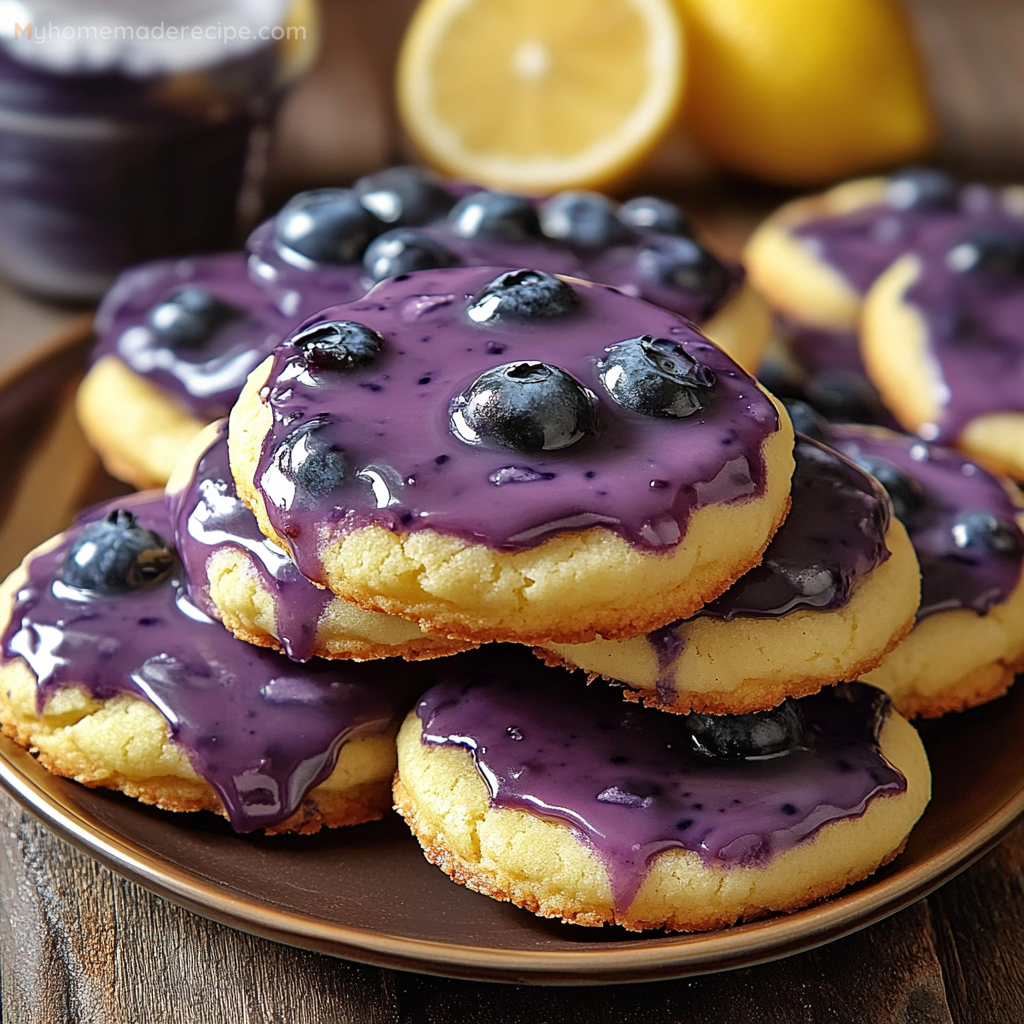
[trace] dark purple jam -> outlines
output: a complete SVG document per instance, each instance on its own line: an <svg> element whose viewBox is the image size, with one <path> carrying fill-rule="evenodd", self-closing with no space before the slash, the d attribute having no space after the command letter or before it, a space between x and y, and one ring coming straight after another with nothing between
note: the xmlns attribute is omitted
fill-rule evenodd
<svg viewBox="0 0 1024 1024"><path fill-rule="evenodd" d="M918 245L930 245L933 234L953 225L965 226L974 218L999 208L1001 201L997 191L977 185L960 188L951 204L911 206L903 209L886 200L843 214L809 221L794 228L793 232L816 257L840 273L860 295L864 295L882 272L897 258Z"/></svg>
<svg viewBox="0 0 1024 1024"><path fill-rule="evenodd" d="M383 350L371 365L343 372L313 370L302 350L288 343L277 348L264 400L274 416L255 474L275 530L291 544L293 556L305 576L321 581L318 546L322 525L337 534L374 523L403 533L428 528L505 551L530 548L558 532L602 526L645 549L666 550L678 543L695 508L759 496L765 487L764 441L780 427L776 410L749 376L682 318L603 286L575 283L578 307L556 316L495 314L489 300L473 305L473 298L500 273L492 268L427 270L381 283L362 300L324 311L311 322L349 321L368 326L384 338ZM549 372L530 368L544 364L571 376L593 399L597 430L555 450L514 449L517 429L530 438L552 436L528 398L513 393L507 408L521 418L496 435L471 444L474 427L464 416L466 395L480 397L480 376L498 366L512 366L507 383L514 391ZM598 365L607 347L638 337L662 338L675 361L668 377L701 391L700 408L684 417L639 414L620 404L604 387Z"/></svg>
<svg viewBox="0 0 1024 1024"><path fill-rule="evenodd" d="M172 527L161 494L147 493L122 498L93 512L68 532L56 548L32 558L3 639L4 657L22 656L37 677L37 708L41 713L49 696L63 687L79 686L98 700L129 694L153 704L169 722L173 740L187 752L194 769L216 789L235 831L246 832L277 825L300 808L308 792L331 774L341 745L359 736L384 731L405 711L430 680L423 670L399 660L360 664L319 661L301 667L274 652L239 641L190 602L180 565L158 584L108 598L71 589L61 580L65 558L87 524L104 518L114 507L131 510L141 526L169 539Z"/></svg>
<svg viewBox="0 0 1024 1024"><path fill-rule="evenodd" d="M894 432L853 426L833 426L826 443L853 459L877 459L883 464L874 471L883 474L890 466L896 474L889 484L918 558L922 576L922 598L917 618L959 608L970 608L980 615L1007 599L1019 582L1024 556L1024 537L1016 523L1017 512L1003 484L997 478L954 451ZM972 537L972 524L964 518L982 514L1005 527L994 537L996 543L984 543L986 536ZM913 499L900 498L908 486L902 481L909 481Z"/></svg>
<svg viewBox="0 0 1024 1024"><path fill-rule="evenodd" d="M929 247L918 246L914 251L921 264L921 273L906 292L905 301L925 319L927 338L927 361L938 377L932 396L939 408L938 422L922 426L919 432L930 440L952 444L970 420L990 413L1024 413L1024 261L1013 251L1024 248L1024 217L995 213L985 218L977 218L969 225L955 224L929 238Z"/></svg>
<svg viewBox="0 0 1024 1024"><path fill-rule="evenodd" d="M4 168L0 198L0 271L21 286L54 298L95 302L122 268L161 256L213 251L230 245L237 232L247 230L261 201L264 160L259 158L280 92L280 47L271 44L236 58L225 48L223 62L214 67L194 67L179 73L129 74L115 68L99 69L83 64L58 74L18 58L39 41L7 38L0 52L0 110L5 128L0 136L0 164ZM36 20L36 33L47 31L41 13Z"/></svg>
<svg viewBox="0 0 1024 1024"><path fill-rule="evenodd" d="M776 617L800 609L835 609L847 605L854 585L890 557L885 538L890 522L889 499L872 477L818 442L798 436L794 452L796 465L793 479L791 511L765 551L763 561L717 598L706 605L697 613L730 621L737 617Z"/></svg>
<svg viewBox="0 0 1024 1024"><path fill-rule="evenodd" d="M134 371L151 380L181 400L197 417L212 419L228 414L248 375L312 310L284 316L260 287L247 276L245 253L236 252L149 263L122 273L97 312L96 329L99 340L93 358L114 354ZM229 312L214 323L208 335L185 345L163 337L153 323L153 312L186 289L199 290L221 303Z"/></svg>
<svg viewBox="0 0 1024 1024"><path fill-rule="evenodd" d="M327 590L317 587L300 574L288 555L259 531L255 517L237 496L228 461L226 421L219 425L216 438L200 457L186 490L166 495L172 523L174 543L183 564L191 601L212 618L220 618L220 613L210 599L206 564L216 551L231 546L248 553L264 589L273 596L276 633L288 656L294 661L308 661L313 655L319 619L333 595Z"/></svg>
<svg viewBox="0 0 1024 1024"><path fill-rule="evenodd" d="M574 678L505 649L466 656L459 670L427 692L417 707L424 743L459 745L471 751L494 806L515 809L565 823L608 869L616 908L624 912L638 892L652 857L667 849L680 848L698 853L705 864L732 867L759 866L811 836L829 822L861 816L874 798L905 792L906 780L880 753L877 738L890 706L886 694L860 683L839 684L796 702L803 716L803 743L783 755L732 760L708 757L697 751L685 717L625 703L615 688Z"/></svg>

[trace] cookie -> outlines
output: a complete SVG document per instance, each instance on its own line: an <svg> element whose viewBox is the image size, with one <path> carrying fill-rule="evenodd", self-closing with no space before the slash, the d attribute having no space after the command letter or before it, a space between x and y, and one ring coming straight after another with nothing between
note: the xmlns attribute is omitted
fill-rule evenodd
<svg viewBox="0 0 1024 1024"><path fill-rule="evenodd" d="M860 683L841 684L759 716L678 716L629 704L600 682L587 687L559 670L477 652L459 657L474 663L427 692L401 729L394 801L430 859L460 884L543 915L582 925L618 924L628 929L706 930L804 906L872 873L898 853L929 798L930 780L925 751L914 729L890 707L886 694Z"/></svg>
<svg viewBox="0 0 1024 1024"><path fill-rule="evenodd" d="M237 831L306 832L378 818L386 811L395 762L394 737L399 718L428 683L403 661L366 665L320 662L304 666L238 640L189 602L176 553L163 540L171 532L161 493L127 497L98 510L30 554L0 590L4 618L0 670L0 721L6 734L34 752L50 772L116 790L173 811L209 810L225 815Z"/></svg>
<svg viewBox="0 0 1024 1024"><path fill-rule="evenodd" d="M691 618L639 637L619 641L597 640L585 645L550 645L542 656L629 685L626 695L667 711L723 714L759 711L776 705L786 697L800 697L842 679L856 679L879 663L912 628L920 594L917 561L903 525L890 517L888 497L873 478L830 449L797 434L791 511L765 552L763 561Z"/></svg>
<svg viewBox="0 0 1024 1024"><path fill-rule="evenodd" d="M1024 664L1024 544L1020 493L1010 481L996 478L950 449L877 428L838 426L830 430L826 441L876 474L890 492L896 512L906 526L921 566L922 598L913 632L875 669L862 678L889 692L898 710L905 715L931 717L968 708L1002 695Z"/></svg>
<svg viewBox="0 0 1024 1024"><path fill-rule="evenodd" d="M469 191L414 167L395 167L358 180L352 189L320 189L298 194L250 236L246 251L153 262L124 272L104 300L97 315L95 365L87 378L78 402L84 429L112 473L142 488L164 483L183 445L199 427L228 413L248 375L297 324L323 308L360 297L377 281L394 274L438 266L529 266L608 282L703 323L708 334L748 369L756 367L770 332L770 315L736 263L720 260L694 238L688 219L674 204L643 196L620 207L598 193L564 193L540 204L522 197Z"/></svg>
<svg viewBox="0 0 1024 1024"><path fill-rule="evenodd" d="M927 440L958 448L992 471L1024 481L1024 389L1019 385L1024 368L1024 213L996 212L965 227L957 225L931 238L928 249L918 247L895 262L876 282L864 304L862 350L867 372L901 426Z"/></svg>
<svg viewBox="0 0 1024 1024"><path fill-rule="evenodd" d="M94 363L80 389L77 406L83 430L111 473L139 487L163 486L185 443L209 422L228 413L250 371L311 311L283 315L248 273L246 254L236 252L149 263L123 272L96 312ZM354 276L351 298L362 293Z"/></svg>
<svg viewBox="0 0 1024 1024"><path fill-rule="evenodd" d="M383 281L362 300L322 312L252 374L230 417L229 455L239 496L255 513L262 532L288 551L303 575L362 607L408 618L429 631L473 641L568 642L636 635L693 612L753 565L787 511L793 440L788 419L750 377L683 319L606 287L529 271L498 272L485 268L424 271Z"/></svg>
<svg viewBox="0 0 1024 1024"><path fill-rule="evenodd" d="M778 333L813 379L821 375L853 375L860 390L865 389L859 343L859 319L864 296L883 271L915 245L928 246L931 235L950 224L967 224L991 210L1020 203L1014 190L995 191L976 184L962 185L943 172L914 167L885 178L858 179L836 186L826 192L790 202L774 213L753 233L743 253L751 280L777 314Z"/></svg>
<svg viewBox="0 0 1024 1024"><path fill-rule="evenodd" d="M166 486L175 544L184 567L191 600L210 617L222 621L239 639L280 650L294 660L307 661L312 657L370 659L398 656L409 659L437 657L465 649L471 645L423 632L414 622L365 609L338 599L302 576L282 549L262 535L250 510L237 498L228 463L225 420L209 425L191 442Z"/></svg>

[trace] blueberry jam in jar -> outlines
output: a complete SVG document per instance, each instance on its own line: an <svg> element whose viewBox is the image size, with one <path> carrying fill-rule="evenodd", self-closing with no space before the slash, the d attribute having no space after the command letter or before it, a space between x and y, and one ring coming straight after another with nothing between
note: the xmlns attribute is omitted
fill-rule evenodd
<svg viewBox="0 0 1024 1024"><path fill-rule="evenodd" d="M105 4L50 0L26 0L15 5L23 16L0 27L0 273L20 287L50 298L87 303L102 295L120 269L145 260L228 248L258 215L270 119L286 85L302 70L314 46L314 25L287 25L287 0L179 0Z"/></svg>

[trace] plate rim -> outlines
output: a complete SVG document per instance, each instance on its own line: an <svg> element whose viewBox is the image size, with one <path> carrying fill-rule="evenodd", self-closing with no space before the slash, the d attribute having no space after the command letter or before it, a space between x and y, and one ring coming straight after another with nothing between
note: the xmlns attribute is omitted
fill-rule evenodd
<svg viewBox="0 0 1024 1024"><path fill-rule="evenodd" d="M79 784L50 774L30 753L5 736L0 738L0 784L16 801L62 839L130 881L198 915L263 938L377 966L462 979L552 985L587 985L664 980L749 966L806 951L869 926L906 908L973 864L1004 836L1024 813L1024 783L981 822L922 863L869 880L826 901L793 912L707 933L686 933L602 944L596 949L551 950L499 949L420 939L311 918L247 897L240 897L224 885L168 863L157 854L107 829L101 822L61 796L59 787ZM62 351L83 343L92 330L92 315L84 314L67 323L27 356L0 372L0 393Z"/></svg>

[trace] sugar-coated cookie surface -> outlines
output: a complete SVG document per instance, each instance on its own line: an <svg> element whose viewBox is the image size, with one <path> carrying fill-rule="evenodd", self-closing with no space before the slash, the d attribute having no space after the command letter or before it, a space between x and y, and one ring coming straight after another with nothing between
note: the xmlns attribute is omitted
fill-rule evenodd
<svg viewBox="0 0 1024 1024"><path fill-rule="evenodd" d="M793 435L785 412L725 355L683 319L605 287L529 271L502 272L487 268L423 271L383 282L361 300L321 312L253 374L232 413L228 437L231 466L240 497L254 511L263 533L288 549L302 574L363 607L408 617L435 632L473 640L573 641L633 635L692 612L754 564L787 511Z"/></svg>
<svg viewBox="0 0 1024 1024"><path fill-rule="evenodd" d="M261 533L250 510L237 498L228 463L225 421L218 421L204 429L189 445L168 482L167 496L176 547L184 565L190 597L207 614L222 621L239 639L280 650L302 662L312 657L369 659L398 656L410 659L440 656L467 648L468 644L425 633L409 620L363 609L334 597L329 590L317 587L300 574L285 552Z"/></svg>
<svg viewBox="0 0 1024 1024"><path fill-rule="evenodd" d="M665 626L645 636L618 641L599 640L583 645L552 645L546 650L570 665L635 687L646 704L677 712L696 710L719 714L758 711L842 679L855 679L874 667L911 630L919 600L919 575L914 551L900 521L890 519L888 498L871 476L831 450L797 434L791 512L767 548L763 561L689 620Z"/></svg>
<svg viewBox="0 0 1024 1024"><path fill-rule="evenodd" d="M1024 664L1024 535L1021 531L1020 493L1010 481L996 477L952 450L879 428L852 426L830 427L824 440L874 473L890 491L896 511L906 526L921 565L922 599L913 632L874 670L863 678L890 693L895 705L905 716L934 716L980 704L1002 694Z"/></svg>
<svg viewBox="0 0 1024 1024"><path fill-rule="evenodd" d="M956 225L929 239L929 247L918 246L890 267L874 285L865 302L861 349L869 375L902 427L928 440L956 446L993 471L1024 479L1024 391L1019 384L1024 370L1024 214L997 211L966 226Z"/></svg>
<svg viewBox="0 0 1024 1024"><path fill-rule="evenodd" d="M396 804L433 862L466 886L549 917L587 925L615 923L630 929L705 930L805 905L869 874L897 853L930 797L929 771L921 741L881 692L861 684L841 684L767 714L767 719L702 716L699 722L626 703L599 683L587 688L555 671L507 659L493 668L477 652L473 683L453 678L428 691L399 734L399 772L395 786Z"/></svg>
<svg viewBox="0 0 1024 1024"><path fill-rule="evenodd" d="M164 540L171 527L160 494L132 495L100 510L29 555L0 591L3 614L0 717L5 733L37 753L47 769L93 786L106 786L172 810L212 810L227 816L236 831L310 831L377 818L386 810L389 780L394 766L394 733L400 716L427 682L403 661L383 666L319 662L303 666L237 639L189 603L178 560Z"/></svg>

